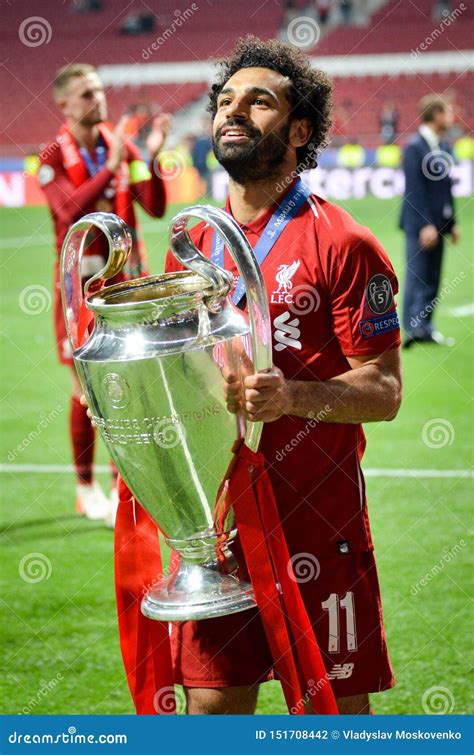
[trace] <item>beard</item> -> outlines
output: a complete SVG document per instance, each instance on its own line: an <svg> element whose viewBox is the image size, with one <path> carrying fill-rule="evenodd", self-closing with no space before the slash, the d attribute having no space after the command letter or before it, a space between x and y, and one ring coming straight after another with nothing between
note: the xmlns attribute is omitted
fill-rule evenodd
<svg viewBox="0 0 474 755"><path fill-rule="evenodd" d="M100 107L94 112L89 112L81 119L81 123L83 126L90 127L100 124L107 120L107 111L105 107Z"/></svg>
<svg viewBox="0 0 474 755"><path fill-rule="evenodd" d="M252 125L244 125L239 122L230 122L220 128L213 137L213 149L216 159L228 173L233 182L243 185L250 182L276 177L280 174L281 168L287 154L289 143L290 124L286 123L277 131L263 135L261 131ZM244 144L221 144L220 139L222 129L231 126L245 128L250 139Z"/></svg>

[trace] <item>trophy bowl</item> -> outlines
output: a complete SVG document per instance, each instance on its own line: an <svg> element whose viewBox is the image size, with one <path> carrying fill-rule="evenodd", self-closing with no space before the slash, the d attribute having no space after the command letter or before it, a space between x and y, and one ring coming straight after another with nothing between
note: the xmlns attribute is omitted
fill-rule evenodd
<svg viewBox="0 0 474 755"><path fill-rule="evenodd" d="M97 428L117 468L136 499L152 517L170 547L179 554L179 564L166 576L159 574L142 601L142 612L150 618L167 621L211 618L255 607L252 585L239 579L231 545L237 533L224 482L239 442L257 450L262 423L248 423L242 414L233 415L227 410L224 390L226 373L248 374L249 364L254 371L271 368L271 339L267 298L260 270L247 240L233 218L219 209L197 206L182 211L171 221L171 251L188 270L103 285L123 269L132 243L127 226L115 215L94 212L73 225L65 238L61 259L61 284L64 312L74 363ZM187 227L190 218L198 218L210 224L228 247L245 284L248 315L232 303L233 277L202 255L190 239ZM109 241L109 257L103 269L86 283L84 297L80 272L85 239L92 226L102 232ZM88 323L94 319L92 333Z"/></svg>

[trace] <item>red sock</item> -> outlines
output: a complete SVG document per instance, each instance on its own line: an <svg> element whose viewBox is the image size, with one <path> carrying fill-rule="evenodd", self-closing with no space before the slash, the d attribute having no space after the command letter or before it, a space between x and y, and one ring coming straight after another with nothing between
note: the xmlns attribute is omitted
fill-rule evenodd
<svg viewBox="0 0 474 755"><path fill-rule="evenodd" d="M71 399L70 426L70 433L71 437L74 463L77 476L78 482L88 484L92 483L93 473L93 466L95 439L95 431L87 414L87 409L81 405L79 400L75 395Z"/></svg>

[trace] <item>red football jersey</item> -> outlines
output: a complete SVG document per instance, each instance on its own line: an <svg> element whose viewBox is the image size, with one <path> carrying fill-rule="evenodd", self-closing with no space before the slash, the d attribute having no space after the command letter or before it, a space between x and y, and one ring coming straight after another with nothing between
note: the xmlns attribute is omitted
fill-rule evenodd
<svg viewBox="0 0 474 755"><path fill-rule="evenodd" d="M129 269L124 271L134 276L146 273L147 263L144 246L138 234L137 222L133 206L136 199L151 216L160 217L165 213L166 201L163 181L157 170L148 170L142 161L137 147L127 141L127 161L115 175L105 164L95 175L89 176L84 160L79 151L79 146L62 128L60 134L39 155L40 165L38 173L38 181L45 194L51 214L56 241L57 256L54 269L54 289L55 293L54 324L59 359L62 364L72 364L69 342L67 338L61 301L59 263L61 248L70 226L86 214L97 211L113 212L119 215L128 225L132 233L133 245ZM81 267L84 280L101 270L108 255L108 245L104 236L98 232L90 231ZM108 283L117 282L124 278L121 274ZM105 143L105 158L108 154L108 147ZM75 171L77 180L72 179ZM124 200L120 203L119 196Z"/></svg>
<svg viewBox="0 0 474 755"><path fill-rule="evenodd" d="M342 209L316 196L310 196L279 237L261 266L270 304L274 364L282 370L287 379L324 381L349 370L348 356L376 355L400 345L399 325L393 296L399 290L394 270L385 251L369 229L359 225ZM365 440L361 425L331 423L329 407L314 407L314 419L286 416L264 425L260 448L266 459L290 553L309 552L329 556L336 552L354 552L373 548L366 511L364 481L360 466ZM253 249L274 211L274 206L250 224L240 225ZM189 233L194 242L208 257L211 253L213 229L201 222ZM167 272L182 269L169 251L166 266ZM226 250L224 266L236 276L237 272Z"/></svg>

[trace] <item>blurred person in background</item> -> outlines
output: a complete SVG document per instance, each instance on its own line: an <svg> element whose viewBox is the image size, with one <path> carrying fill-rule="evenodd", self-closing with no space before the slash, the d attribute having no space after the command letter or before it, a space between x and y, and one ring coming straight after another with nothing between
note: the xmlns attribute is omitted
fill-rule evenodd
<svg viewBox="0 0 474 755"><path fill-rule="evenodd" d="M201 132L194 138L191 150L192 162L199 174L201 185L201 194L211 195L211 171L209 165L208 157L209 153L212 148L212 141L210 133L211 129L210 123L205 118L201 125Z"/></svg>
<svg viewBox="0 0 474 755"><path fill-rule="evenodd" d="M143 102L130 105L127 112L128 117L125 128L125 135L139 148L141 153L147 153L146 141L151 129L153 118L153 114L151 106L147 103Z"/></svg>
<svg viewBox="0 0 474 755"><path fill-rule="evenodd" d="M352 24L353 16L353 0L340 0L340 10L343 24L348 25Z"/></svg>
<svg viewBox="0 0 474 755"><path fill-rule="evenodd" d="M107 122L107 106L104 88L94 67L86 64L74 64L63 67L56 75L53 85L53 96L65 120L57 136L39 155L38 180L48 202L55 231L57 256L54 275L55 293L54 315L56 340L60 362L71 367L72 387L70 422L70 433L77 484L76 507L78 513L92 519L106 518L108 525L113 525L115 508L114 495L110 501L94 479L93 470L95 431L79 398L82 392L73 364L62 311L59 275L59 257L63 241L70 226L84 215L95 211L114 212L124 220L132 231L133 245L125 273L131 277L147 274L145 251L139 236L133 205L135 200L153 217L163 217L166 205L164 186L158 170L153 170L153 165L164 142L170 125L170 117L163 115L154 120L147 142L151 162L149 167L143 162L137 149L126 136L127 117L123 117L114 130ZM84 254L82 272L84 282L102 268L108 254L108 245L100 233L91 235L90 242Z"/></svg>
<svg viewBox="0 0 474 755"><path fill-rule="evenodd" d="M400 117L399 113L395 106L392 102L387 102L383 107L380 117L381 137L384 144L391 144L395 141L397 137L399 117Z"/></svg>
<svg viewBox="0 0 474 755"><path fill-rule="evenodd" d="M420 126L418 132L409 143L404 154L403 166L405 177L405 191L402 205L400 225L406 236L406 251L407 265L403 311L403 325L405 332L404 348L408 348L416 342L428 342L449 346L454 345L454 340L446 337L433 327L432 320L437 298L441 274L445 238L448 234L455 245L459 240L459 229L456 223L450 173L453 161L450 145L444 140L453 123L453 112L450 103L440 96L429 94L420 101Z"/></svg>
<svg viewBox="0 0 474 755"><path fill-rule="evenodd" d="M317 19L322 26L325 26L329 19L331 3L331 0L316 0L315 8L316 8Z"/></svg>

